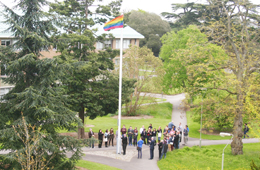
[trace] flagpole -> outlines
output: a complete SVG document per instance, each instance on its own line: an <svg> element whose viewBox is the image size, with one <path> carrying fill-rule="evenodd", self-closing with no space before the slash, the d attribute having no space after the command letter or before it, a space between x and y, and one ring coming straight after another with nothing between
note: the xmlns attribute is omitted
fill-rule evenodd
<svg viewBox="0 0 260 170"><path fill-rule="evenodd" d="M123 28L121 28L121 32L120 45L120 59L119 76L119 101L118 118L118 130L117 147L117 154L121 154L121 109L122 103L121 99L122 95L122 64L123 56L122 58L123 50Z"/></svg>

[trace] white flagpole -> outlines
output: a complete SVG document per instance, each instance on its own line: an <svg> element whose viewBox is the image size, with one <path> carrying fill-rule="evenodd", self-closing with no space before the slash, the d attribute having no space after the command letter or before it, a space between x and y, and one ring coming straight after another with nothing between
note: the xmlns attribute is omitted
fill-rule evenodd
<svg viewBox="0 0 260 170"><path fill-rule="evenodd" d="M119 101L118 118L118 130L117 147L117 154L121 154L121 131L120 133L121 129L121 108L122 100L121 102L122 90L122 64L123 56L122 58L123 50L123 28L121 28L121 32L120 45L120 60L119 77Z"/></svg>

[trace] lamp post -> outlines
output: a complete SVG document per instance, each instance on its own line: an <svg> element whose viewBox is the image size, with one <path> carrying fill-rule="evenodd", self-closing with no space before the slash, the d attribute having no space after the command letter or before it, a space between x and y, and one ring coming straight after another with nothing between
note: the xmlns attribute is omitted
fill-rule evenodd
<svg viewBox="0 0 260 170"><path fill-rule="evenodd" d="M199 145L201 149L201 142L202 138L201 140L202 128L202 121L203 107L203 97L204 97L202 93L202 100L201 111L201 115L200 128L200 144ZM207 90L207 88L201 88L201 90Z"/></svg>
<svg viewBox="0 0 260 170"><path fill-rule="evenodd" d="M221 170L223 170L224 166L224 151L229 143L229 141L224 148L223 150L222 157L222 165ZM233 137L233 134L222 132L221 131L220 136L224 137L227 136L232 136L231 141Z"/></svg>
<svg viewBox="0 0 260 170"><path fill-rule="evenodd" d="M201 115L200 128L200 149L201 147L201 140L202 126L202 120L203 106L203 98L202 96L202 100L201 111Z"/></svg>

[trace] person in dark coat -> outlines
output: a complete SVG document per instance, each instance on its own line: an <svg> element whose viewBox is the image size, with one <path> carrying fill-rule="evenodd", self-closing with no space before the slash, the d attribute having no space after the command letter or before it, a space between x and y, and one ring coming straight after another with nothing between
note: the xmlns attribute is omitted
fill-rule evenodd
<svg viewBox="0 0 260 170"><path fill-rule="evenodd" d="M177 132L174 138L174 145L175 149L179 149L179 132Z"/></svg>
<svg viewBox="0 0 260 170"><path fill-rule="evenodd" d="M110 130L109 141L109 145L110 147L110 142L112 142L112 147L113 145L114 135L114 131L112 127Z"/></svg>
<svg viewBox="0 0 260 170"><path fill-rule="evenodd" d="M163 145L161 157L160 159L164 158L162 157L166 158L166 154L168 149L168 145L166 139L163 141Z"/></svg>
<svg viewBox="0 0 260 170"><path fill-rule="evenodd" d="M142 134L141 135L144 142L144 144L146 144L147 134L146 129L143 129Z"/></svg>
<svg viewBox="0 0 260 170"><path fill-rule="evenodd" d="M155 137L151 137L150 146L150 159L148 160L152 160L154 156L154 147L156 144L154 138Z"/></svg>
<svg viewBox="0 0 260 170"><path fill-rule="evenodd" d="M133 145L136 146L137 146L137 142L138 132L137 127L135 127L134 132L134 140Z"/></svg>
<svg viewBox="0 0 260 170"><path fill-rule="evenodd" d="M163 146L163 140L159 141L158 140L158 145L159 155L159 159L161 159L161 154Z"/></svg>
<svg viewBox="0 0 260 170"><path fill-rule="evenodd" d="M98 135L99 144L98 147L101 148L102 146L103 140L103 136L104 134L100 128Z"/></svg>
<svg viewBox="0 0 260 170"><path fill-rule="evenodd" d="M123 155L127 154L126 153L127 141L127 137L125 133L122 138L123 151Z"/></svg>

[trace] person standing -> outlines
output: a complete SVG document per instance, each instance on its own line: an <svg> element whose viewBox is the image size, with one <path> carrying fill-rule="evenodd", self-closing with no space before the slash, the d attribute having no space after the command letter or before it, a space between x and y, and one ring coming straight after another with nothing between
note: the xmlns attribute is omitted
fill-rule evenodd
<svg viewBox="0 0 260 170"><path fill-rule="evenodd" d="M188 126L186 124L184 131L183 130L184 136L184 144L182 145L187 145L188 139Z"/></svg>
<svg viewBox="0 0 260 170"><path fill-rule="evenodd" d="M142 146L144 142L143 141L141 137L140 139L137 143L138 149L138 159L142 159Z"/></svg>
<svg viewBox="0 0 260 170"><path fill-rule="evenodd" d="M148 128L149 130L149 127L152 131L153 128L151 123Z"/></svg>
<svg viewBox="0 0 260 170"><path fill-rule="evenodd" d="M162 141L161 140L162 134L162 130L160 126L159 127L157 131L158 137L158 142Z"/></svg>
<svg viewBox="0 0 260 170"><path fill-rule="evenodd" d="M175 149L179 149L179 132L176 132L176 134L174 138L174 147Z"/></svg>
<svg viewBox="0 0 260 170"><path fill-rule="evenodd" d="M108 130L107 128L104 135L105 147L109 147L108 146L107 143L108 145L108 141L109 135Z"/></svg>
<svg viewBox="0 0 260 170"><path fill-rule="evenodd" d="M101 148L102 147L103 139L103 135L104 135L101 129L100 128L98 135L99 144L98 147Z"/></svg>
<svg viewBox="0 0 260 170"><path fill-rule="evenodd" d="M160 159L164 158L162 157L166 158L166 154L168 149L168 145L166 140L164 140L163 143L162 154Z"/></svg>
<svg viewBox="0 0 260 170"><path fill-rule="evenodd" d="M152 135L152 130L149 128L147 132L147 144L150 144L151 139Z"/></svg>
<svg viewBox="0 0 260 170"><path fill-rule="evenodd" d="M182 133L183 129L180 121L178 128L179 133L180 131L179 136L179 142L181 142L182 138Z"/></svg>
<svg viewBox="0 0 260 170"><path fill-rule="evenodd" d="M89 145L90 149L91 147L94 148L94 141L95 141L94 137L94 133L90 127L90 130L88 134L89 138Z"/></svg>
<svg viewBox="0 0 260 170"><path fill-rule="evenodd" d="M171 130L172 129L174 125L173 121L169 122L168 126L168 130Z"/></svg>
<svg viewBox="0 0 260 170"><path fill-rule="evenodd" d="M165 127L163 134L165 138L168 134L168 127Z"/></svg>
<svg viewBox="0 0 260 170"><path fill-rule="evenodd" d="M125 133L126 135L127 129L125 127L125 125L123 125L123 127L121 129L122 137L123 137Z"/></svg>
<svg viewBox="0 0 260 170"><path fill-rule="evenodd" d="M155 127L154 130L152 132L152 138L153 136L156 143L156 136L157 132Z"/></svg>
<svg viewBox="0 0 260 170"><path fill-rule="evenodd" d="M146 140L147 136L146 129L143 129L142 134L143 135L141 135L144 142L144 144L146 144Z"/></svg>
<svg viewBox="0 0 260 170"><path fill-rule="evenodd" d="M134 129L133 131L132 126L130 126L128 130L128 134L129 146L132 145L132 138L134 133Z"/></svg>
<svg viewBox="0 0 260 170"><path fill-rule="evenodd" d="M169 139L169 142L170 146L169 151L173 151L174 145L174 135L171 135Z"/></svg>
<svg viewBox="0 0 260 170"><path fill-rule="evenodd" d="M247 136L249 139L249 135L247 135L247 133L249 130L248 125L247 127L247 123L245 123L244 126L244 138Z"/></svg>
<svg viewBox="0 0 260 170"><path fill-rule="evenodd" d="M137 145L137 141L138 133L137 127L135 127L134 132L134 140L133 143L135 147Z"/></svg>
<svg viewBox="0 0 260 170"><path fill-rule="evenodd" d="M142 139L142 133L144 129L144 124L140 129L139 133L140 131L140 136Z"/></svg>
<svg viewBox="0 0 260 170"><path fill-rule="evenodd" d="M123 155L127 154L126 153L127 141L127 137L125 133L122 138L123 151Z"/></svg>
<svg viewBox="0 0 260 170"><path fill-rule="evenodd" d="M154 147L156 144L154 139L152 136L150 143L150 159L148 160L152 160L154 156Z"/></svg>
<svg viewBox="0 0 260 170"><path fill-rule="evenodd" d="M163 146L163 140L159 141L158 140L158 145L159 155L159 159L161 159L161 155Z"/></svg>
<svg viewBox="0 0 260 170"><path fill-rule="evenodd" d="M114 132L113 128L110 129L109 142L109 147L110 145L110 141L112 144L113 147Z"/></svg>

